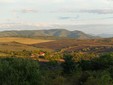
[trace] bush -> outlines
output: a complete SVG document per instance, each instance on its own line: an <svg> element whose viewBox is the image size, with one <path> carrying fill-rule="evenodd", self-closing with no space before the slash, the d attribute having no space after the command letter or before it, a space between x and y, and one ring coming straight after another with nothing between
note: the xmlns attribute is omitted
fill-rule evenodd
<svg viewBox="0 0 113 85"><path fill-rule="evenodd" d="M64 59L65 61L66 62L62 63L63 72L67 74L73 73L74 69L75 71L76 65L74 59L73 61L73 56L71 55L64 55Z"/></svg>
<svg viewBox="0 0 113 85"><path fill-rule="evenodd" d="M87 80L84 85L113 85L113 82L109 72L105 71L99 71L101 72L97 71L95 72L90 73L90 76Z"/></svg>
<svg viewBox="0 0 113 85"><path fill-rule="evenodd" d="M19 58L4 58L0 59L0 85L42 85L41 80L41 76L39 70L39 66L38 62L34 61L34 60Z"/></svg>

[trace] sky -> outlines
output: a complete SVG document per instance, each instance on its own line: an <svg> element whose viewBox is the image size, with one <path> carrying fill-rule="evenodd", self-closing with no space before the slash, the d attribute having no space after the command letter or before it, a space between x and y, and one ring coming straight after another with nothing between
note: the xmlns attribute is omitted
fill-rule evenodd
<svg viewBox="0 0 113 85"><path fill-rule="evenodd" d="M42 25L53 24L72 25L100 25L98 24L105 25L113 25L113 0L0 0L0 24L8 23L12 23L33 24L40 24ZM113 29L108 30L113 32ZM81 27L80 29L82 29ZM97 27L96 29L98 29Z"/></svg>

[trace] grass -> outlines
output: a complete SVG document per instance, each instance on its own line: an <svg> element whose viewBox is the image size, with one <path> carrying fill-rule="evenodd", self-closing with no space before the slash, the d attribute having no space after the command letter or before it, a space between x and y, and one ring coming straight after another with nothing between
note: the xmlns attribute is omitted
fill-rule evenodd
<svg viewBox="0 0 113 85"><path fill-rule="evenodd" d="M10 56L9 54L4 53L0 53L0 58Z"/></svg>
<svg viewBox="0 0 113 85"><path fill-rule="evenodd" d="M72 52L80 52L78 51L82 52L80 51L85 52L93 52L98 53L109 52L113 52L113 38L108 38L110 39L93 39L89 40L91 39L83 40L71 39L59 40L50 42L35 44L32 45L35 47L46 48L51 49L56 51L67 52L65 53Z"/></svg>
<svg viewBox="0 0 113 85"><path fill-rule="evenodd" d="M24 44L30 44L41 43L53 41L54 40L49 40L37 39L27 38L23 38L11 37L2 37L1 39L0 37L0 42L18 42Z"/></svg>
<svg viewBox="0 0 113 85"><path fill-rule="evenodd" d="M37 50L38 48L31 46L29 46L21 44L9 43L5 43L7 44L0 44L0 50L3 50L1 51L6 50L18 51L21 50Z"/></svg>

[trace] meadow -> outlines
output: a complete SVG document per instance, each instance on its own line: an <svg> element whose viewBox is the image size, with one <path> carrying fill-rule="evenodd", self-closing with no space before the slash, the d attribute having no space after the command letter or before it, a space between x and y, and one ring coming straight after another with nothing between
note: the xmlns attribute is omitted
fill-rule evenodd
<svg viewBox="0 0 113 85"><path fill-rule="evenodd" d="M40 43L54 41L52 40L37 39L29 38L15 37L1 37L0 40L0 42L3 42L1 43L6 42L16 42L24 44L31 44Z"/></svg>

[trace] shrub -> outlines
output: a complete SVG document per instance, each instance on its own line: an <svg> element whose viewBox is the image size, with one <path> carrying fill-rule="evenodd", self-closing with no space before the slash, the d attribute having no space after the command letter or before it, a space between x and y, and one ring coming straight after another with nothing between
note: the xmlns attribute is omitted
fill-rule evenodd
<svg viewBox="0 0 113 85"><path fill-rule="evenodd" d="M102 72L97 71L95 72L90 73L91 75L90 76L84 84L85 85L113 85L112 79L109 72L105 71L100 71Z"/></svg>
<svg viewBox="0 0 113 85"><path fill-rule="evenodd" d="M34 60L19 58L3 58L1 59L0 60L0 85L39 85L43 84L41 82L41 76L39 70L39 66L38 62L34 61Z"/></svg>
<svg viewBox="0 0 113 85"><path fill-rule="evenodd" d="M68 74L72 73L75 69L76 67L74 59L73 61L73 56L71 55L64 55L64 59L65 61L66 62L62 63L63 71L64 73Z"/></svg>

